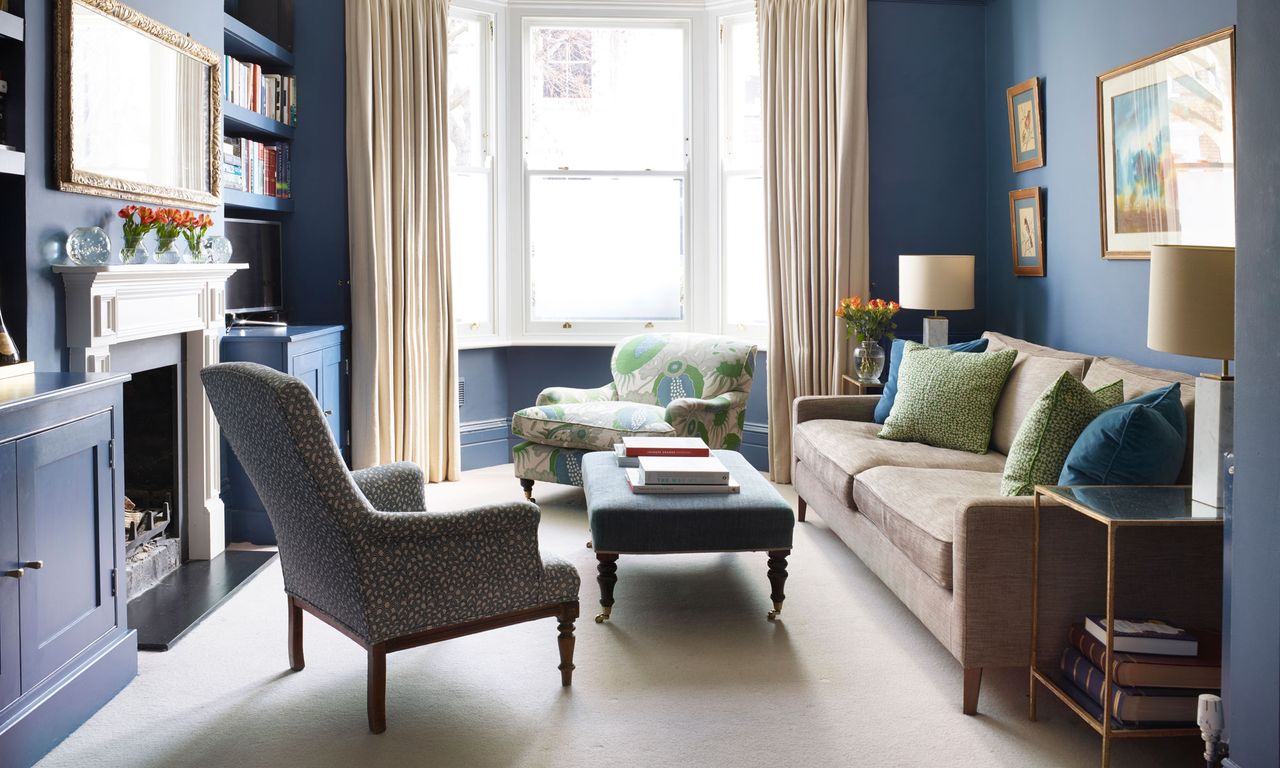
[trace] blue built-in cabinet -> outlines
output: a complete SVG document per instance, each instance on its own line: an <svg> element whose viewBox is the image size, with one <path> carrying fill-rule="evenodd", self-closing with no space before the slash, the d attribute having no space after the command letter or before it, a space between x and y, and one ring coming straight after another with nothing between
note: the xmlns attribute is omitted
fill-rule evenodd
<svg viewBox="0 0 1280 768"><path fill-rule="evenodd" d="M340 325L318 325L314 326L250 327L229 330L221 343L221 359L225 362L255 362L296 377L304 382L316 397L343 457L349 461L349 430L347 413L349 370L344 348L344 327ZM247 476L224 439L222 445L222 497L226 511L227 542L249 542L257 544L276 544L275 535L262 503Z"/></svg>
<svg viewBox="0 0 1280 768"><path fill-rule="evenodd" d="M128 628L126 600L120 571L124 568L123 534L122 387L128 376L104 374L43 373L0 379L0 768L31 765L127 685L137 673L137 634Z"/></svg>

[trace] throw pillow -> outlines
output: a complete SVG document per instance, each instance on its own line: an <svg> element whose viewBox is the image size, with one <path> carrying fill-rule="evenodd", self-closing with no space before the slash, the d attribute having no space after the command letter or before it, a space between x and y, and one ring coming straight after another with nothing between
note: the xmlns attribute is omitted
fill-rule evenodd
<svg viewBox="0 0 1280 768"><path fill-rule="evenodd" d="M1057 482L1066 458L1079 436L1090 423L1107 409L1117 406L1123 401L1123 381L1117 381L1092 392L1070 372L1064 371L1052 385L1040 395L1028 412L1014 438L1005 464L1000 492L1007 497L1031 495L1036 485L1051 485Z"/></svg>
<svg viewBox="0 0 1280 768"><path fill-rule="evenodd" d="M1186 416L1180 397L1180 384L1175 383L1152 391L1104 412L1085 428L1067 456L1057 483L1064 485L1164 485L1176 482L1183 464L1187 432Z"/></svg>
<svg viewBox="0 0 1280 768"><path fill-rule="evenodd" d="M890 414L898 388L899 371L905 348L906 341L897 338L891 345L889 369L880 400L876 406L873 418L875 423L884 424ZM976 340L956 343L941 348L962 352L985 352L988 346L988 341L985 337Z"/></svg>
<svg viewBox="0 0 1280 768"><path fill-rule="evenodd" d="M960 352L908 342L905 347L899 373L898 392L888 418L879 436L890 440L916 442L980 454L986 452L991 438L994 411L1017 354L1013 349L992 353Z"/></svg>

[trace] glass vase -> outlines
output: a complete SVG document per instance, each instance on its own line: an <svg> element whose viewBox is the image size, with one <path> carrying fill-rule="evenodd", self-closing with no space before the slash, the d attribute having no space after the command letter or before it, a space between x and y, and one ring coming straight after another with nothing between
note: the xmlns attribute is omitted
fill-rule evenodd
<svg viewBox="0 0 1280 768"><path fill-rule="evenodd" d="M152 257L150 250L140 237L132 241L126 240L119 253L120 261L125 264L145 264L150 262Z"/></svg>
<svg viewBox="0 0 1280 768"><path fill-rule="evenodd" d="M66 242L66 253L69 260L73 263L79 265L99 265L106 264L110 258L110 241L104 230L98 226L76 228L69 235Z"/></svg>
<svg viewBox="0 0 1280 768"><path fill-rule="evenodd" d="M197 243L194 247L191 241L184 238L187 246L183 255L183 263L207 263L209 259L207 254L203 247L203 243Z"/></svg>
<svg viewBox="0 0 1280 768"><path fill-rule="evenodd" d="M854 347L854 365L855 377L858 382L867 384L878 383L885 364L885 353L878 341L867 340L860 343Z"/></svg>
<svg viewBox="0 0 1280 768"><path fill-rule="evenodd" d="M167 264L176 264L182 262L182 255L179 249L178 237L167 238L163 237L158 238L157 249L154 255L154 259L156 263Z"/></svg>
<svg viewBox="0 0 1280 768"><path fill-rule="evenodd" d="M226 237L219 235L213 235L205 238L201 244L201 250L205 257L205 261L211 263L229 263L232 256L232 244Z"/></svg>

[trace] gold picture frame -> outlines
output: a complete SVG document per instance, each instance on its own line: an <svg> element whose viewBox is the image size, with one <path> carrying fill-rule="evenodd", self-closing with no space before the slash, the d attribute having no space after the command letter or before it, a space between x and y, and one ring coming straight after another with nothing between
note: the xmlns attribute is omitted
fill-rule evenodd
<svg viewBox="0 0 1280 768"><path fill-rule="evenodd" d="M1038 77L1034 77L1007 89L1007 103L1011 157L1013 171L1018 172L1045 166L1045 161L1041 95Z"/></svg>
<svg viewBox="0 0 1280 768"><path fill-rule="evenodd" d="M1033 187L1009 192L1009 206L1013 263L1013 271L1016 276L1045 277L1045 256L1044 217L1043 213L1041 188Z"/></svg>
<svg viewBox="0 0 1280 768"><path fill-rule="evenodd" d="M1149 259L1152 244L1184 244L1234 247L1235 107L1235 27L1228 27L1171 47L1097 76L1098 164L1101 247L1103 258L1111 260Z"/></svg>

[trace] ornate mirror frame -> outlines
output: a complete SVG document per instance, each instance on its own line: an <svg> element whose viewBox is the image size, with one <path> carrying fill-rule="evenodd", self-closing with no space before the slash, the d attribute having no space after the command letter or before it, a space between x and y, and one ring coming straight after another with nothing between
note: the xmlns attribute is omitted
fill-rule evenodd
<svg viewBox="0 0 1280 768"><path fill-rule="evenodd" d="M56 14L56 160L59 190L108 197L176 205L202 210L215 210L221 206L220 152L221 138L221 63L218 54L189 37L115 0L58 0ZM166 186L117 178L76 168L73 137L76 127L72 107L72 53L75 43L72 28L72 9L78 5L96 10L165 45L210 67L209 88L209 144L208 149L209 191Z"/></svg>

